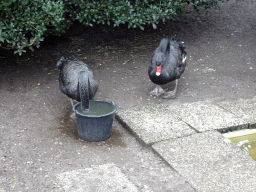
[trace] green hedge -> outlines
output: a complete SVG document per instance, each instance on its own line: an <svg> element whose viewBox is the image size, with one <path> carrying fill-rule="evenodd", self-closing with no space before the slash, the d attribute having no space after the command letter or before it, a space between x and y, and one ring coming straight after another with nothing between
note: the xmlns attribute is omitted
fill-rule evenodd
<svg viewBox="0 0 256 192"><path fill-rule="evenodd" d="M175 18L178 14L184 10L184 3L192 3L193 7L198 10L201 8L207 9L218 5L218 2L223 0L139 0L44 0L1 0L0 5L0 47L7 49L12 49L20 55L28 48L39 47L41 42L47 35L52 34L60 35L71 25L74 20L79 20L82 24L93 26L94 23L110 24L110 21L115 27L126 23L127 23L129 27L140 27L143 31L145 24L151 24L155 28L160 20L171 19Z"/></svg>

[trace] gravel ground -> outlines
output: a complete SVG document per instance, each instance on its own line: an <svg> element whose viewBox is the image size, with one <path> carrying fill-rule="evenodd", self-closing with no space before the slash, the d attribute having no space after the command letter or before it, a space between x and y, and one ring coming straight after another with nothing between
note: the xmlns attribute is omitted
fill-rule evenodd
<svg viewBox="0 0 256 192"><path fill-rule="evenodd" d="M142 145L119 124L115 120L111 138L105 142L93 143L84 142L78 138L76 123L70 119L71 107L68 98L59 91L58 86L56 64L61 56L75 54L84 59L87 64L91 66L100 85L96 98L114 101L120 109L154 103L167 103L174 104L205 100L226 100L236 98L248 98L255 96L256 86L255 66L256 24L256 0L237 1L233 0L221 5L221 10L211 10L206 14L196 14L189 9L177 20L162 24L155 30L148 28L143 31L132 29L128 30L123 28L113 29L105 27L83 28L76 26L67 34L68 38L57 38L53 43L52 39L35 52L24 54L21 58L5 52L1 53L0 62L0 98L1 102L0 129L0 191L65 191L56 176L61 173L110 163L114 163L137 188L141 191L195 191L184 178L179 175L173 168L169 166L149 148ZM148 92L154 87L147 75L147 68L153 51L162 37L176 35L185 43L188 55L187 68L179 82L177 98L173 100L165 100L148 96Z"/></svg>

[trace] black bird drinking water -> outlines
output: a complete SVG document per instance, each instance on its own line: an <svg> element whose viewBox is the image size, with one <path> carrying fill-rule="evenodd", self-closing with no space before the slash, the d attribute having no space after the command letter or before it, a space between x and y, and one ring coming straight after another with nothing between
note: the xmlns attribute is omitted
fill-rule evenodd
<svg viewBox="0 0 256 192"><path fill-rule="evenodd" d="M72 105L74 104L73 103L72 99L77 100L77 101L82 103L81 106L82 110L88 110L89 108L89 99L93 99L98 89L98 83L96 79L94 77L93 72L84 62L79 59L74 57L75 56L71 56L69 57L63 57L58 61L57 65L59 73L59 87L61 92L68 96L71 100ZM89 98L87 98L88 96L89 94Z"/></svg>
<svg viewBox="0 0 256 192"><path fill-rule="evenodd" d="M112 126L116 111L117 107L113 102L109 102L101 100L92 100L96 93L98 89L98 83L95 79L92 70L84 63L80 60L72 56L66 58L62 57L58 62L57 65L59 72L59 87L62 93L63 93L72 99L82 102L74 105L73 110L76 116L78 132L80 138L86 141L90 141L94 142L103 141L109 138L111 134Z"/></svg>

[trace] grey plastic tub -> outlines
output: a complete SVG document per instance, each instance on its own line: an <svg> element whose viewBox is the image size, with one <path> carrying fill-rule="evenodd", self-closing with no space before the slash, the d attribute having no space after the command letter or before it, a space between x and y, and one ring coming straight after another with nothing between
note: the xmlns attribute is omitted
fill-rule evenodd
<svg viewBox="0 0 256 192"><path fill-rule="evenodd" d="M112 129L112 126L115 115L115 113L117 109L116 105L112 102L105 101L101 100L90 100L89 103L90 106L96 105L101 106L107 106L105 107L109 109L104 114L96 115L88 114L88 115L83 113L80 108L81 108L81 102L78 103L73 106L73 111L75 112L77 120L77 124L79 136L82 139L86 141L93 142L97 142L106 140L110 137Z"/></svg>

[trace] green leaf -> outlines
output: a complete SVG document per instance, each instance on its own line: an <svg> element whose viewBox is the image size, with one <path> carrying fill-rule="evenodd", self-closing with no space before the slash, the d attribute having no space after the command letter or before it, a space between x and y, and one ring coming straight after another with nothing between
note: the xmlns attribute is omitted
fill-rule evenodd
<svg viewBox="0 0 256 192"><path fill-rule="evenodd" d="M156 29L157 27L155 23L152 23L153 28Z"/></svg>
<svg viewBox="0 0 256 192"><path fill-rule="evenodd" d="M17 180L13 178L14 179L11 179L12 184L13 183L17 183Z"/></svg>

